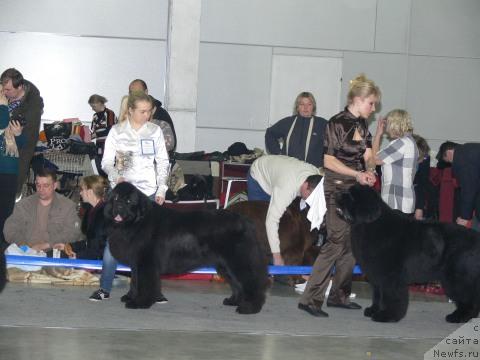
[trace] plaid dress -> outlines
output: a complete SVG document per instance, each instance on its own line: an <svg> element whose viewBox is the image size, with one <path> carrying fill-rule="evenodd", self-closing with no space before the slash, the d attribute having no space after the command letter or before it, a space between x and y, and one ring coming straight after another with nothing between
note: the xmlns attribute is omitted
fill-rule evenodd
<svg viewBox="0 0 480 360"><path fill-rule="evenodd" d="M409 133L405 136L391 141L385 148L378 152L377 157L383 161L382 170L382 182L381 195L384 201L393 209L397 209L408 214L415 212L415 195L413 182L417 167L418 161L418 150L415 141Z"/></svg>

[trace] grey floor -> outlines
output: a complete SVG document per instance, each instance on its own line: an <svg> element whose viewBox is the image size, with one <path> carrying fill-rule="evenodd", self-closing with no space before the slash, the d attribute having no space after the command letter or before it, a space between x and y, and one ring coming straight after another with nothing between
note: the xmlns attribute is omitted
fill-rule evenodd
<svg viewBox="0 0 480 360"><path fill-rule="evenodd" d="M152 306L149 310L127 310L118 299L126 290L126 283L118 285L112 292L112 299L97 303L86 300L95 288L79 287L34 286L10 283L0 296L0 360L59 359L133 359L137 360L150 359L260 359L264 360L305 359L396 359L423 359L423 354L460 326L445 323L444 316L454 308L443 296L413 296L407 317L397 324L378 324L362 316L362 311L325 308L330 318L315 318L297 309L298 295L290 288L276 283L270 291L262 313L254 315L238 315L229 307L221 306L222 299L229 293L224 283L205 281L168 280L164 282L164 292L170 303ZM357 301L363 306L368 305L368 285L356 281L354 289L358 294Z"/></svg>

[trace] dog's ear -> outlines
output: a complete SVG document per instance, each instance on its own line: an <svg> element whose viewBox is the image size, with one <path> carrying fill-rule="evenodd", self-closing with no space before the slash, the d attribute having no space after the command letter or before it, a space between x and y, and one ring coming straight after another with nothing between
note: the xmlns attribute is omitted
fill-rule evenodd
<svg viewBox="0 0 480 360"><path fill-rule="evenodd" d="M134 189L136 190L132 193L132 197L136 197L136 207L135 211L136 211L135 223L137 223L141 221L147 216L148 212L152 209L154 205L153 203L147 196L137 189Z"/></svg>
<svg viewBox="0 0 480 360"><path fill-rule="evenodd" d="M376 220L381 216L382 212L382 205L383 201L380 196L375 190L370 187L365 185L360 185L358 184L351 187L349 191L349 194L353 202L352 207L352 213L353 221L357 223L368 223L372 222Z"/></svg>
<svg viewBox="0 0 480 360"><path fill-rule="evenodd" d="M114 191L110 191L105 197L105 203L103 212L104 216L104 217L107 221L111 221L113 218L113 216L112 211L113 213L112 201L114 196Z"/></svg>

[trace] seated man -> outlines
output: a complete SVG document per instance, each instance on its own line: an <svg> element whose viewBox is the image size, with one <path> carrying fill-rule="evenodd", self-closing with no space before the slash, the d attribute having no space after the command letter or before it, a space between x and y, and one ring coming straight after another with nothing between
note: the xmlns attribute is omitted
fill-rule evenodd
<svg viewBox="0 0 480 360"><path fill-rule="evenodd" d="M326 210L323 190L323 186L315 191L322 178L317 167L295 158L282 155L267 155L259 158L252 164L247 179L248 200L259 200L270 201L265 223L268 240L273 257L273 265L283 265L284 262L280 254L279 226L280 220L287 208L296 197L301 197L310 207L307 217L311 223L311 229L320 227Z"/></svg>
<svg viewBox="0 0 480 360"><path fill-rule="evenodd" d="M63 249L65 244L80 240L81 234L80 221L76 209L76 204L69 199L55 192L57 185L57 179L55 171L50 169L42 169L36 174L35 183L37 192L29 197L23 199L15 205L13 213L5 222L4 231L5 240L10 244L15 244L19 246L26 245L37 251L48 251L52 249Z"/></svg>

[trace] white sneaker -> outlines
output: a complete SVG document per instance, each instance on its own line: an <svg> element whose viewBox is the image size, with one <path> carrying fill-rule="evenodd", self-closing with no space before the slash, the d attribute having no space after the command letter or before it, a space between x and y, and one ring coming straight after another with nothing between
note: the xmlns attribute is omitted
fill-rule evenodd
<svg viewBox="0 0 480 360"><path fill-rule="evenodd" d="M303 282L305 283L297 284L295 286L295 292L301 294L303 294L306 287L307 282Z"/></svg>

